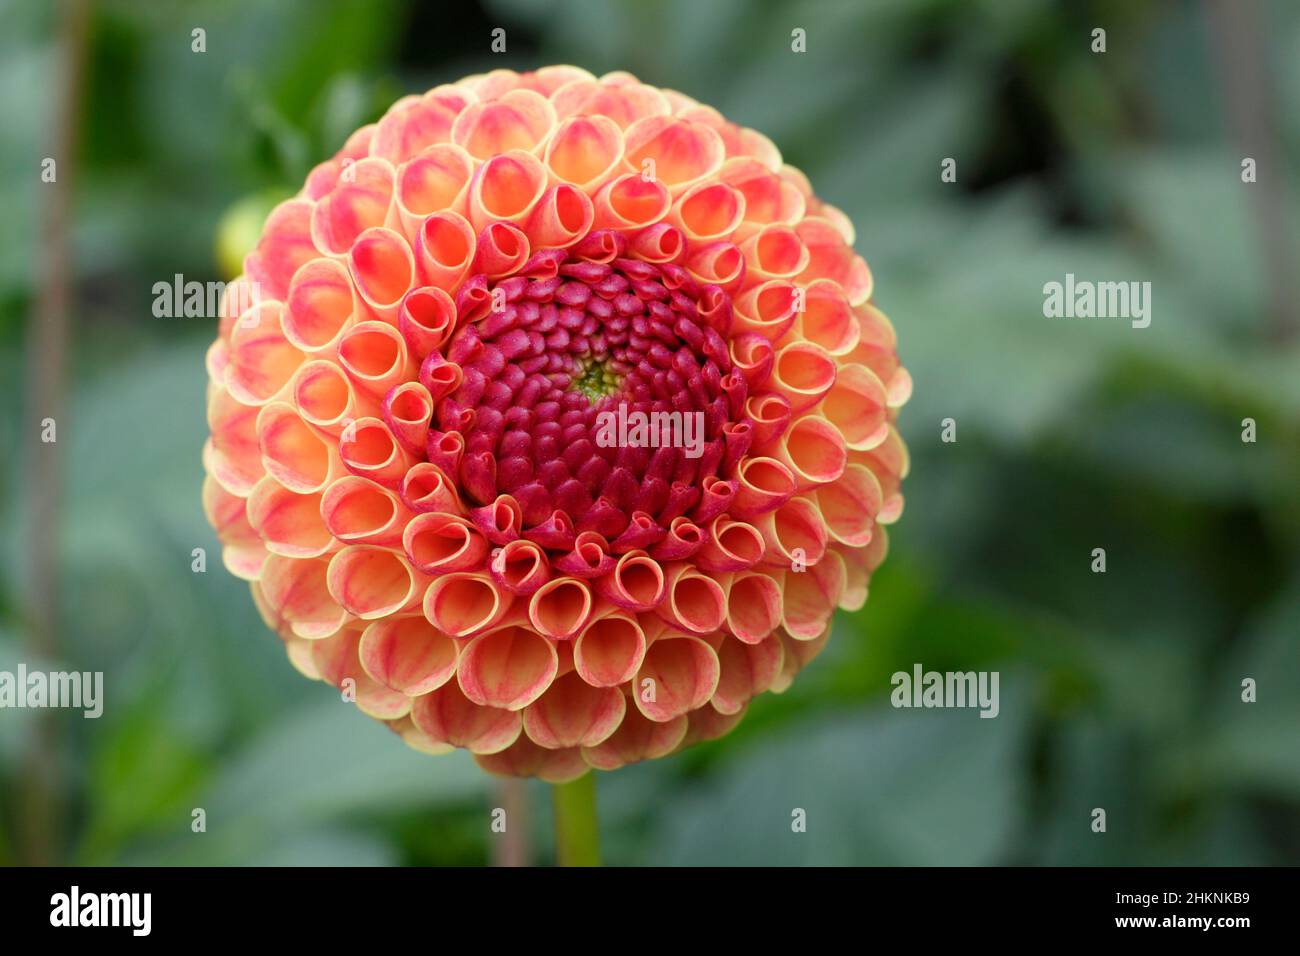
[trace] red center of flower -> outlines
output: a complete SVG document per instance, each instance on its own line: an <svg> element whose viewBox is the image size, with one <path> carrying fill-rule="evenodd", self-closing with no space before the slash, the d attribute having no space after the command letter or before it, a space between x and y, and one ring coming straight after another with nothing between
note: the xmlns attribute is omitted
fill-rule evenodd
<svg viewBox="0 0 1300 956"><path fill-rule="evenodd" d="M698 284L682 267L608 255L595 259L551 249L534 256L517 274L494 281L481 274L469 279L456 300L462 326L446 350L446 360L461 367L464 379L436 405L429 459L441 464L448 448L464 443L457 465L461 493L480 507L507 493L519 504L526 536L551 549L567 548L576 532L595 531L613 543L621 536L653 536L682 514L698 518L710 495L729 497L735 487L725 487L748 443L748 425L741 423L746 383L732 367L726 340L731 321L731 300L719 286Z"/></svg>

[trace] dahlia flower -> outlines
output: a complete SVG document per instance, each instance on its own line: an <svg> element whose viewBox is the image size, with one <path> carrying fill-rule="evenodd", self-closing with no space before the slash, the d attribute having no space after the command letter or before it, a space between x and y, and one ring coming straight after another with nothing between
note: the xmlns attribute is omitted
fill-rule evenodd
<svg viewBox="0 0 1300 956"><path fill-rule="evenodd" d="M659 756L729 732L758 693L783 691L824 645L835 608L858 609L888 544L883 527L899 517L907 455L893 421L911 389L890 322L872 303L872 273L853 249L853 227L764 136L679 93L646 85L624 72L600 77L559 65L524 74L499 70L404 98L311 172L299 193L273 210L227 299L250 308L225 307L206 363L210 377L204 502L230 572L250 582L255 603L301 673L353 691L357 707L424 752L467 748L487 771L559 782ZM666 442L597 441L602 413L699 415L696 448Z"/></svg>

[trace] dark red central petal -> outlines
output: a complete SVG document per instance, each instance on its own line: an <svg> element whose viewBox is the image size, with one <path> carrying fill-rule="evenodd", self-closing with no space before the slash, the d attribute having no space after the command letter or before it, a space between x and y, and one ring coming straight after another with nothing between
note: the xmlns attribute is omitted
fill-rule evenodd
<svg viewBox="0 0 1300 956"><path fill-rule="evenodd" d="M748 429L741 425L747 386L728 356L731 301L718 286L700 286L682 267L617 257L602 262L550 249L533 257L517 274L493 283L481 274L470 279L456 301L463 323L444 354L464 372L460 385L437 403L429 445L431 461L458 468L458 483L469 503L483 506L508 493L520 506L524 535L553 550L571 551L575 536L590 531L635 548L649 544L678 516L707 517L709 495L729 495L718 479L729 479L747 443ZM458 464L447 457L449 433L464 437ZM637 422L657 424L663 431L634 431ZM620 415L631 428L610 432ZM683 448L683 435L695 440Z"/></svg>

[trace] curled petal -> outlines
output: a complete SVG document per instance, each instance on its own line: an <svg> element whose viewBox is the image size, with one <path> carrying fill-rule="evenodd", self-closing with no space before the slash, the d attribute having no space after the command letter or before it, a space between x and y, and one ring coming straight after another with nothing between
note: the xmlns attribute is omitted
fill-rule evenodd
<svg viewBox="0 0 1300 956"><path fill-rule="evenodd" d="M526 596L533 594L550 579L551 571L549 560L540 545L531 541L519 539L508 542L494 551L489 566L492 579L505 590L515 595Z"/></svg>
<svg viewBox="0 0 1300 956"><path fill-rule="evenodd" d="M363 620L372 620L417 607L423 595L429 579L413 569L398 553L388 549L367 545L351 545L336 553L330 561L327 578L330 595L343 607Z"/></svg>
<svg viewBox="0 0 1300 956"><path fill-rule="evenodd" d="M404 476L400 488L400 495L403 503L414 512L437 512L460 514L463 510L456 489L440 467L429 462L419 462L411 467Z"/></svg>
<svg viewBox="0 0 1300 956"><path fill-rule="evenodd" d="M476 637L462 650L457 671L458 683L468 699L480 705L512 711L522 710L542 695L555 679L558 669L558 660L554 644L526 627L507 626Z"/></svg>
<svg viewBox="0 0 1300 956"><path fill-rule="evenodd" d="M783 589L783 614L782 625L789 634L797 640L810 640L819 636L827 627L831 616L839 603L847 580L845 564L836 552L827 552L826 559L800 572L786 572Z"/></svg>
<svg viewBox="0 0 1300 956"><path fill-rule="evenodd" d="M293 407L304 422L323 433L337 436L351 423L361 417L372 417L380 411L373 394L356 388L340 366L332 361L318 359L302 364L290 385L290 395Z"/></svg>
<svg viewBox="0 0 1300 956"><path fill-rule="evenodd" d="M876 516L883 505L883 492L877 478L865 465L854 463L847 466L840 478L816 489L816 501L825 521L828 533L836 542L851 547L864 547L870 542Z"/></svg>
<svg viewBox="0 0 1300 956"><path fill-rule="evenodd" d="M596 580L595 585L600 595L613 604L628 611L645 611L654 609L664 598L666 586L665 574L660 563L642 550L632 550L619 557L610 572Z"/></svg>
<svg viewBox="0 0 1300 956"><path fill-rule="evenodd" d="M679 564L668 569L664 600L655 608L656 612L664 621L691 634L709 634L718 630L725 618L726 608L726 597L717 581L687 564Z"/></svg>
<svg viewBox="0 0 1300 956"><path fill-rule="evenodd" d="M771 279L754 286L738 297L735 303L735 324L738 331L758 334L771 342L779 341L796 323L800 301L800 290L794 283L780 279Z"/></svg>
<svg viewBox="0 0 1300 956"><path fill-rule="evenodd" d="M860 305L870 299L873 283L871 274L864 260L855 254L835 225L826 219L806 218L794 229L808 254L805 265L798 275L800 282L809 283L817 279L828 279L840 286L852 305Z"/></svg>
<svg viewBox="0 0 1300 956"><path fill-rule="evenodd" d="M776 581L769 575L757 572L747 572L734 575L727 585L727 606L726 629L739 640L747 644L755 644L767 637L781 622L783 609L782 595Z"/></svg>
<svg viewBox="0 0 1300 956"><path fill-rule="evenodd" d="M849 450L870 450L882 443L888 435L887 395L884 386L872 371L862 364L848 364L839 369L835 384L824 396L821 414L838 428Z"/></svg>
<svg viewBox="0 0 1300 956"><path fill-rule="evenodd" d="M366 543L387 547L400 546L403 530L411 516L411 511L392 491L362 477L347 474L329 485L322 495L319 508L321 517L328 532L344 544Z"/></svg>
<svg viewBox="0 0 1300 956"><path fill-rule="evenodd" d="M539 633L556 640L570 640L590 621L594 605L590 588L584 581L571 577L558 577L550 580L532 594L529 604L529 620Z"/></svg>
<svg viewBox="0 0 1300 956"><path fill-rule="evenodd" d="M479 531L464 518L437 512L426 512L417 515L407 524L402 537L403 548L413 565L422 572L429 575L478 569L488 554L488 542Z"/></svg>
<svg viewBox="0 0 1300 956"><path fill-rule="evenodd" d="M762 560L765 550L765 544L761 533L752 525L732 519L724 515L720 515L711 523L705 543L699 554L697 561L702 569L712 572L734 572L752 567Z"/></svg>
<svg viewBox="0 0 1300 956"><path fill-rule="evenodd" d="M302 494L311 494L322 490L335 478L341 475L341 467L338 457L320 435L300 417L291 404L274 402L263 407L257 416L256 429L263 465L266 472L287 489Z"/></svg>
<svg viewBox="0 0 1300 956"><path fill-rule="evenodd" d="M521 735L508 749L492 754L475 755L475 761L487 772L503 776L534 777L548 783L559 784L570 782L590 772L590 768L583 758L581 750L577 748L547 749L539 746L526 736Z"/></svg>
<svg viewBox="0 0 1300 956"><path fill-rule="evenodd" d="M340 435L338 454L343 466L352 473L372 480L386 487L397 489L414 462L413 456L400 445L387 425L381 420L374 418L363 418L347 426Z"/></svg>
<svg viewBox="0 0 1300 956"><path fill-rule="evenodd" d="M392 389L412 380L415 374L415 365L408 353L405 340L393 325L378 321L366 321L353 326L347 330L339 341L338 352L339 364L354 384L377 398L382 398Z"/></svg>
<svg viewBox="0 0 1300 956"><path fill-rule="evenodd" d="M331 549L334 540L321 517L321 494L297 494L287 489L269 475L255 485L247 500L247 517L250 525L264 541L268 551L288 557L301 558L319 557Z"/></svg>
<svg viewBox="0 0 1300 956"><path fill-rule="evenodd" d="M274 626L277 631L284 625L297 636L311 640L324 638L338 632L348 618L348 612L332 597L327 584L328 561L295 559L272 554L266 560L258 583L262 597L275 618Z"/></svg>
<svg viewBox="0 0 1300 956"><path fill-rule="evenodd" d="M786 464L774 458L760 456L747 458L741 464L737 474L738 488L730 510L731 514L746 520L750 520L779 508L795 494L798 486L796 476Z"/></svg>
<svg viewBox="0 0 1300 956"><path fill-rule="evenodd" d="M724 638L717 649L720 671L718 685L710 702L719 713L726 715L741 713L750 699L768 690L781 672L784 654L780 639L775 635L770 635L758 643L744 643L732 637Z"/></svg>
<svg viewBox="0 0 1300 956"><path fill-rule="evenodd" d="M417 232L414 250L421 280L428 285L449 292L456 290L469 272L477 250L477 239L472 225L460 214L451 210L432 214L424 219Z"/></svg>
<svg viewBox="0 0 1300 956"><path fill-rule="evenodd" d="M626 699L617 687L597 687L588 683L575 671L556 679L542 696L526 708L523 715L524 729L529 738L540 746L551 750L583 746L592 747L601 743L616 731L626 712Z"/></svg>
<svg viewBox="0 0 1300 956"><path fill-rule="evenodd" d="M706 243L730 238L743 219L745 208L744 196L737 190L724 183L710 182L693 186L676 199L669 216L669 222L680 227L691 244Z"/></svg>
<svg viewBox="0 0 1300 956"><path fill-rule="evenodd" d="M285 301L292 276L305 262L320 255L311 238L311 222L313 203L301 198L286 201L275 207L267 218L259 241L244 263L245 274L267 299Z"/></svg>
<svg viewBox="0 0 1300 956"><path fill-rule="evenodd" d="M302 352L329 357L336 351L339 340L348 327L356 322L363 306L355 291L347 269L339 261L328 259L313 259L304 264L294 275L287 294L287 312L282 319L285 338Z"/></svg>
<svg viewBox="0 0 1300 956"><path fill-rule="evenodd" d="M644 660L633 681L633 701L637 709L651 721L666 722L704 705L716 691L720 672L717 654L709 644L695 637L667 637L656 640L648 647Z"/></svg>
<svg viewBox="0 0 1300 956"><path fill-rule="evenodd" d="M826 551L828 536L825 525L814 503L804 497L794 497L775 511L764 515L756 522L767 544L766 563L771 566L788 568L797 565L811 567L821 560Z"/></svg>
<svg viewBox="0 0 1300 956"><path fill-rule="evenodd" d="M541 145L556 124L555 110L546 98L531 90L516 89L506 93L498 99L470 104L457 117L451 131L452 141L461 146L476 160L487 161L509 151L530 151Z"/></svg>
<svg viewBox="0 0 1300 956"><path fill-rule="evenodd" d="M455 638L469 638L485 632L499 624L505 619L513 600L513 595L499 586L490 578L482 574L461 572L438 576L426 592L423 605L425 616L433 626Z"/></svg>
<svg viewBox="0 0 1300 956"><path fill-rule="evenodd" d="M675 196L717 171L725 158L725 147L717 132L703 124L668 117L652 116L633 123L625 132L625 165L638 172L652 170L652 175L665 184Z"/></svg>
<svg viewBox="0 0 1300 956"><path fill-rule="evenodd" d="M820 347L807 342L793 342L780 349L777 353L769 387L786 398L795 413L809 409L824 397L835 384L837 376L837 365L834 359Z"/></svg>
<svg viewBox="0 0 1300 956"><path fill-rule="evenodd" d="M469 188L469 219L476 230L482 230L492 223L499 221L517 225L523 224L542 197L547 185L546 169L537 158L528 153L516 150L492 156L477 169Z"/></svg>
<svg viewBox="0 0 1300 956"><path fill-rule="evenodd" d="M518 739L522 731L522 719L519 713L504 709L479 705L468 699L457 681L449 681L435 690L414 700L410 715L415 726L434 742L465 748L476 754L490 754L504 750Z"/></svg>
<svg viewBox="0 0 1300 956"><path fill-rule="evenodd" d="M407 293L398 309L397 326L407 343L410 354L419 357L427 356L443 346L451 335L456 325L456 311L454 302L445 291L435 286L422 286Z"/></svg>
<svg viewBox="0 0 1300 956"><path fill-rule="evenodd" d="M647 638L635 614L615 612L597 618L589 622L573 643L573 666L584 681L594 687L611 688L624 684L633 677L643 661L647 645Z"/></svg>
<svg viewBox="0 0 1300 956"><path fill-rule="evenodd" d="M671 207L671 197L666 187L657 180L645 178L638 173L627 173L610 181L600 190L595 198L595 224L598 229L616 229L628 231L647 228L664 218Z"/></svg>
<svg viewBox="0 0 1300 956"><path fill-rule="evenodd" d="M537 249L568 247L582 239L589 233L594 221L595 212L592 200L577 187L567 184L560 184L547 190L533 211L524 230L532 248Z"/></svg>
<svg viewBox="0 0 1300 956"><path fill-rule="evenodd" d="M312 211L310 226L311 237L316 247L329 256L342 257L347 255L353 243L367 228L385 225L393 200L395 170L391 163L384 159L368 157L345 165L339 179L330 192L319 200Z"/></svg>
<svg viewBox="0 0 1300 956"><path fill-rule="evenodd" d="M246 511L246 499L230 494L210 475L204 479L202 498L205 514L216 531L222 546L223 564L238 578L252 581L258 578L267 555L266 545L248 522Z"/></svg>
<svg viewBox="0 0 1300 956"><path fill-rule="evenodd" d="M414 241L422 224L428 215L450 210L463 215L467 208L468 185L474 169L473 159L460 147L447 142L428 147L398 169L396 181L396 204L402 230L409 240Z"/></svg>
<svg viewBox="0 0 1300 956"><path fill-rule="evenodd" d="M843 474L847 460L847 452L843 437L835 426L819 415L807 415L792 423L779 442L776 455L788 467L795 478L799 491L835 481Z"/></svg>
<svg viewBox="0 0 1300 956"><path fill-rule="evenodd" d="M368 675L380 684L411 697L420 697L447 683L456 672L459 653L456 643L449 637L431 626L420 614L375 621L366 627L359 644L360 663Z"/></svg>
<svg viewBox="0 0 1300 956"><path fill-rule="evenodd" d="M415 284L415 262L411 247L403 236L389 229L376 227L364 230L353 242L347 257L349 271L354 281L358 295L372 314L389 322L396 322L401 301Z"/></svg>
<svg viewBox="0 0 1300 956"><path fill-rule="evenodd" d="M544 161L552 176L581 190L592 196L619 168L623 157L624 143L622 132L612 118L596 114L570 117L561 122L548 142L544 154Z"/></svg>

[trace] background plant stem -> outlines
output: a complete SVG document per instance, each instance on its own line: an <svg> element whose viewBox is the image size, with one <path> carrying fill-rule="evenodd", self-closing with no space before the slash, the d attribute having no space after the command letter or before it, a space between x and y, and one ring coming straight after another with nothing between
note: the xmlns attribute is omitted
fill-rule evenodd
<svg viewBox="0 0 1300 956"><path fill-rule="evenodd" d="M589 772L579 779L563 784L554 785L552 789L555 821L556 858L559 866L599 866L600 862L595 773Z"/></svg>

